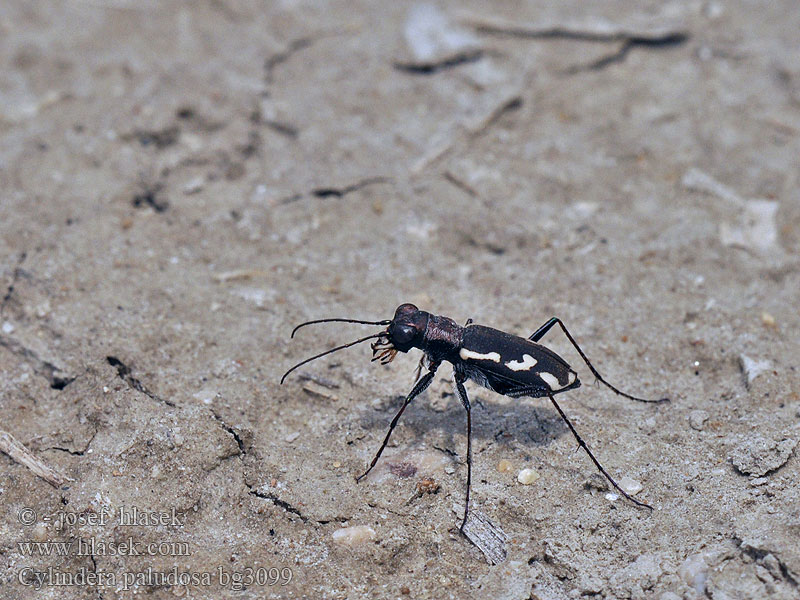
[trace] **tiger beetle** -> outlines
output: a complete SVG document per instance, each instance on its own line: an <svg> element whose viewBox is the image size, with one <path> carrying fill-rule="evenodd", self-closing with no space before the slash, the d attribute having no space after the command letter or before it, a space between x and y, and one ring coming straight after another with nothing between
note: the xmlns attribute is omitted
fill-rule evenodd
<svg viewBox="0 0 800 600"><path fill-rule="evenodd" d="M389 441L391 435L406 407L430 385L438 368L444 360L453 365L455 393L467 412L467 480L464 516L460 528L463 533L469 513L472 459L471 438L471 406L463 383L468 379L497 393L514 398L525 397L548 397L578 443L586 452L602 475L626 498L637 506L652 509L650 505L635 499L623 490L604 468L588 447L555 399L555 395L578 388L581 384L576 372L559 355L537 342L557 324L595 377L618 395L640 402L655 403L668 401L668 399L648 400L624 393L606 381L597 371L559 318L551 318L526 339L492 328L475 324L469 319L463 327L447 317L430 314L407 302L397 308L393 319L379 321L339 318L331 318L308 321L300 324L292 331L291 338L302 327L319 323L340 322L387 326L383 331L331 349L304 360L290 368L281 378L281 385L292 370L318 358L372 339L373 361L379 360L383 365L390 363L398 353L416 348L424 351L417 370L416 382L392 420L385 438L366 471L356 478L357 483L366 477L376 464ZM424 367L428 372L420 376Z"/></svg>

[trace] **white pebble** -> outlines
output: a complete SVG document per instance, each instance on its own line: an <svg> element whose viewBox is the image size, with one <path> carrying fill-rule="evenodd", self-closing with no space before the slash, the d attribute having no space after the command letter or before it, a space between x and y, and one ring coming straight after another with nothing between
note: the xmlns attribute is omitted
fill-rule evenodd
<svg viewBox="0 0 800 600"><path fill-rule="evenodd" d="M440 55L450 53L477 44L477 38L469 31L449 22L448 17L433 4L416 4L410 9L404 30L405 38L408 46L417 60L431 60Z"/></svg>
<svg viewBox="0 0 800 600"><path fill-rule="evenodd" d="M32 534L34 539L38 541L43 541L47 539L49 535L48 527L45 523L41 522L37 522L34 526L32 530Z"/></svg>
<svg viewBox="0 0 800 600"><path fill-rule="evenodd" d="M520 471L517 477L518 482L524 485L528 485L532 484L540 478L540 474L533 469L527 468Z"/></svg>
<svg viewBox="0 0 800 600"><path fill-rule="evenodd" d="M291 433L284 438L287 443L291 443L298 439L300 435L300 432L294 432L292 433Z"/></svg>
<svg viewBox="0 0 800 600"><path fill-rule="evenodd" d="M184 194L188 195L196 193L202 190L204 186L205 181L203 177L195 177L184 184L183 189Z"/></svg>
<svg viewBox="0 0 800 600"><path fill-rule="evenodd" d="M641 483L627 476L623 476L618 482L620 487L628 494L632 496L635 495L643 489Z"/></svg>
<svg viewBox="0 0 800 600"><path fill-rule="evenodd" d="M339 529L332 534L333 541L339 545L348 546L354 546L374 540L376 536L376 532L371 527L362 525L343 528Z"/></svg>
<svg viewBox="0 0 800 600"><path fill-rule="evenodd" d="M746 383L748 387L754 379L763 373L770 370L772 367L770 360L757 360L753 359L741 353L739 357L740 363L740 367L746 378Z"/></svg>
<svg viewBox="0 0 800 600"><path fill-rule="evenodd" d="M3 323L2 328L3 333L9 334L13 332L15 328L14 329L14 325L11 322L7 321Z"/></svg>
<svg viewBox="0 0 800 600"><path fill-rule="evenodd" d="M701 432L704 428L705 422L709 419L709 415L706 411L702 410L693 410L689 416L689 423L691 428Z"/></svg>
<svg viewBox="0 0 800 600"><path fill-rule="evenodd" d="M217 395L217 391L212 389L203 389L193 394L193 397L198 400L199 400L205 404L211 404Z"/></svg>
<svg viewBox="0 0 800 600"><path fill-rule="evenodd" d="M686 584L693 588L701 596L705 594L705 590L708 571L708 566L705 561L704 553L697 553L687 557L678 569L678 574Z"/></svg>

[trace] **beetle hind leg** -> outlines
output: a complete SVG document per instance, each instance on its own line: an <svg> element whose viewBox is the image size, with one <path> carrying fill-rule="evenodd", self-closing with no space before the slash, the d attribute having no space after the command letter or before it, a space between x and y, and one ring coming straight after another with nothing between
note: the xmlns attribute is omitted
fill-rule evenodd
<svg viewBox="0 0 800 600"><path fill-rule="evenodd" d="M558 324L567 338L576 350L588 367L592 373L598 380L617 394L628 399L640 402L649 403L655 403L668 402L670 398L652 399L646 399L634 396L623 392L605 380L594 367L586 355L569 332L566 327L560 319L556 317L552 317L527 339L537 343L554 325Z"/></svg>
<svg viewBox="0 0 800 600"><path fill-rule="evenodd" d="M564 421L579 444L587 453L598 469L601 473L612 485L616 489L626 498L638 506L652 510L653 507L645 503L635 499L622 489L601 464L591 451L588 446L578 433L566 415L556 401L552 394L548 394L549 398L561 417Z"/></svg>

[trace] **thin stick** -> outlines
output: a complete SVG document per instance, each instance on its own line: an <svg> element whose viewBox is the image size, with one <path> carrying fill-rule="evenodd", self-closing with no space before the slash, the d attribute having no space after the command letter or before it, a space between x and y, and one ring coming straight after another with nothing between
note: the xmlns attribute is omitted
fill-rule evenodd
<svg viewBox="0 0 800 600"><path fill-rule="evenodd" d="M13 460L29 468L34 474L48 482L55 488L59 488L67 479L64 475L60 474L40 459L33 455L24 445L7 432L0 430L0 451L6 454Z"/></svg>

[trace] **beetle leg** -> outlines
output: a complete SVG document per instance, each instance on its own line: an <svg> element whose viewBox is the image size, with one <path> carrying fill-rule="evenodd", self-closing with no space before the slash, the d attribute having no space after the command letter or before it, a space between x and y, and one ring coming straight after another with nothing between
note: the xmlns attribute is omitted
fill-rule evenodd
<svg viewBox="0 0 800 600"><path fill-rule="evenodd" d="M467 377L462 373L454 372L454 381L456 393L465 409L467 417L467 482L465 504L464 515L460 530L463 532L468 517L471 482L472 454L471 445L471 406L465 389L463 383Z"/></svg>
<svg viewBox="0 0 800 600"><path fill-rule="evenodd" d="M371 462L369 468L361 475L356 478L356 482L360 482L360 480L367 476L377 462L389 441L391 435L406 407L410 404L412 400L426 389L431 383L439 364L431 365L431 370L421 378L416 383L391 422L390 427L378 451Z"/></svg>
<svg viewBox="0 0 800 600"><path fill-rule="evenodd" d="M527 339L537 343L555 324L559 325L567 338L572 344L595 377L602 383L619 395L632 400L648 403L657 403L670 401L668 398L664 398L653 400L636 397L621 391L617 388L606 381L595 368L560 319L556 317L552 317Z"/></svg>
<svg viewBox="0 0 800 600"><path fill-rule="evenodd" d="M607 472L593 454L558 404L552 394L548 394L549 398L581 447L585 450L598 469L611 484L626 498L638 506L648 508L652 510L652 506L635 499L623 490Z"/></svg>

